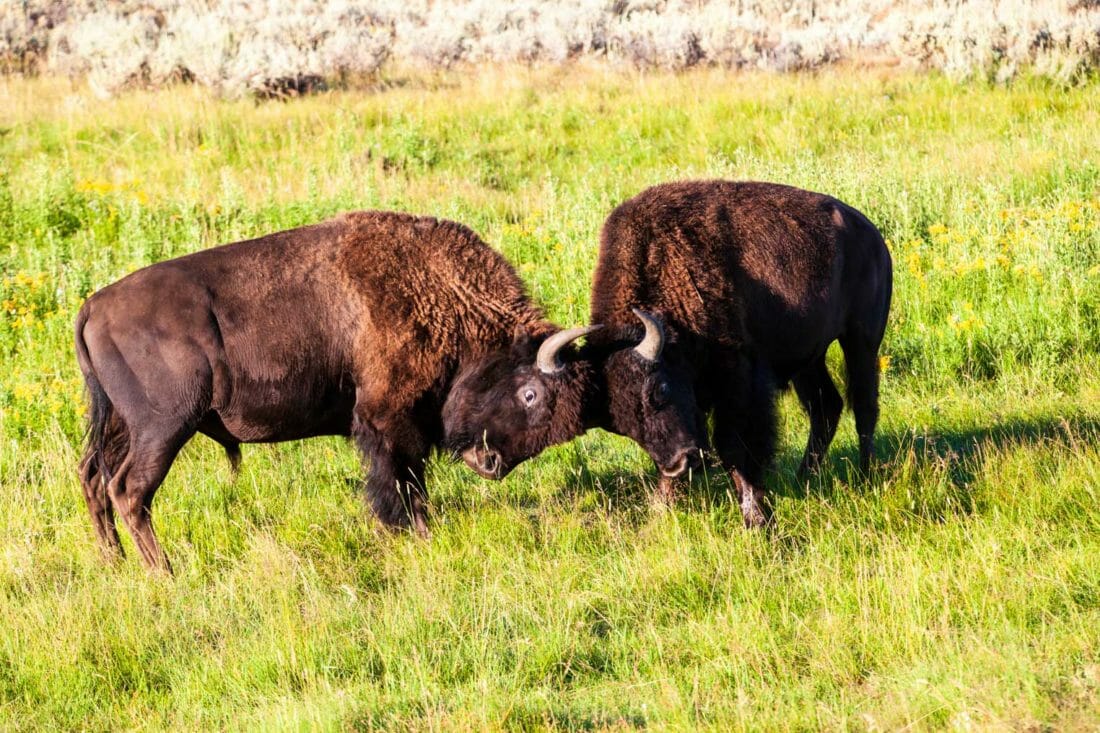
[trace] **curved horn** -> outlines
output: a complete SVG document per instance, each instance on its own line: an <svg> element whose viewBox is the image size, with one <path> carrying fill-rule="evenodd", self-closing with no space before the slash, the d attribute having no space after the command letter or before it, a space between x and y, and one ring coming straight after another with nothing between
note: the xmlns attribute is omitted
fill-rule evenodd
<svg viewBox="0 0 1100 733"><path fill-rule="evenodd" d="M641 342L635 347L635 351L643 358L654 363L659 359L664 346L665 338L664 330L660 321L653 316L636 308L631 308L632 312L645 325L646 333Z"/></svg>
<svg viewBox="0 0 1100 733"><path fill-rule="evenodd" d="M576 339L602 327L594 324L594 326L578 327L561 331L547 338L540 347L537 353L536 363L539 371L545 374L553 374L562 370L564 366L558 355L559 351L568 344Z"/></svg>

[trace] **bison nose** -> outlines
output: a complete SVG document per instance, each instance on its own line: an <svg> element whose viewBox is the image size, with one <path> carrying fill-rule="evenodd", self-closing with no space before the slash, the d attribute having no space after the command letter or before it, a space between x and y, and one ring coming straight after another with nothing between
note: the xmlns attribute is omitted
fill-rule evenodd
<svg viewBox="0 0 1100 733"><path fill-rule="evenodd" d="M676 455L667 465L660 466L660 470L663 475L669 478L675 478L680 476L685 473L690 469L695 469L701 467L701 460L698 448L692 447L679 451Z"/></svg>
<svg viewBox="0 0 1100 733"><path fill-rule="evenodd" d="M479 445L470 448L462 453L462 458L468 466L480 475L486 478L498 479L502 477L503 462L499 453L492 449Z"/></svg>
<svg viewBox="0 0 1100 733"><path fill-rule="evenodd" d="M479 466L484 474L496 475L499 469L500 463L500 459L499 454L494 451L488 451L479 457Z"/></svg>

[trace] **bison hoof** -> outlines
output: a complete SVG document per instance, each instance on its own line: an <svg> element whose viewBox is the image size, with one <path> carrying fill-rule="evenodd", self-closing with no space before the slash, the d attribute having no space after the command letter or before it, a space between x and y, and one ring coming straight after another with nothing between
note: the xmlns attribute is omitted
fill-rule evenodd
<svg viewBox="0 0 1100 733"><path fill-rule="evenodd" d="M652 497L653 503L658 506L665 507L671 507L675 505L679 497L678 483L675 479L664 476L661 476L656 489Z"/></svg>
<svg viewBox="0 0 1100 733"><path fill-rule="evenodd" d="M767 526L770 522L770 516L758 499L752 499L754 500L744 501L741 506L745 527L749 529L759 529Z"/></svg>
<svg viewBox="0 0 1100 733"><path fill-rule="evenodd" d="M413 531L418 538L425 540L430 540L432 536L431 532L428 527L426 519L424 516L417 514L412 518L412 527Z"/></svg>

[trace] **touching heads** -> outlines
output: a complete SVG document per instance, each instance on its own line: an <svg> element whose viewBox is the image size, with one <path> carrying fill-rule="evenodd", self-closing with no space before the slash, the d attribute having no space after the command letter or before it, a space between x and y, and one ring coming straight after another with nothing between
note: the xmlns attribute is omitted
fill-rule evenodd
<svg viewBox="0 0 1100 733"><path fill-rule="evenodd" d="M599 328L594 326L563 330L546 337L541 343L522 328L518 329L510 348L491 353L462 367L443 406L443 420L446 446L472 469L486 478L501 479L520 463L552 445L566 441L584 432L588 404L594 388L594 371L589 361L574 358L564 359L563 352L575 340Z"/></svg>
<svg viewBox="0 0 1100 733"><path fill-rule="evenodd" d="M666 341L663 325L657 317L635 309L639 325L600 332L599 342L577 350L569 344L602 326L562 330L539 342L520 329L510 348L491 353L461 368L442 410L447 448L481 476L500 480L518 464L550 446L573 438L595 426L632 438L648 452L665 478L673 478L700 464L700 451L705 439L688 371L676 355L671 361L664 353Z"/></svg>

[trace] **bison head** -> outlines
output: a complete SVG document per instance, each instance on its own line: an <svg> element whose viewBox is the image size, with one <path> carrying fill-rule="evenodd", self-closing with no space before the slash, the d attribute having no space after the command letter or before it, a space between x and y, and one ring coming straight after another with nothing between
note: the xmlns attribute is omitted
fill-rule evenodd
<svg viewBox="0 0 1100 733"><path fill-rule="evenodd" d="M663 476L673 478L700 464L700 448L705 442L701 415L698 409L688 370L676 354L664 354L666 337L661 321L652 315L633 308L634 315L645 325L645 334L637 345L630 348L618 348L610 352L603 361L603 378L607 394L607 413L603 427L632 439L644 448L654 461Z"/></svg>
<svg viewBox="0 0 1100 733"><path fill-rule="evenodd" d="M554 444L566 441L584 432L586 425L586 402L590 400L595 371L589 361L577 359L563 360L562 351L569 343L599 327L564 329L539 343L521 328L510 348L489 354L461 368L442 410L446 445L456 457L460 456L471 469L486 478L501 479L520 463Z"/></svg>

